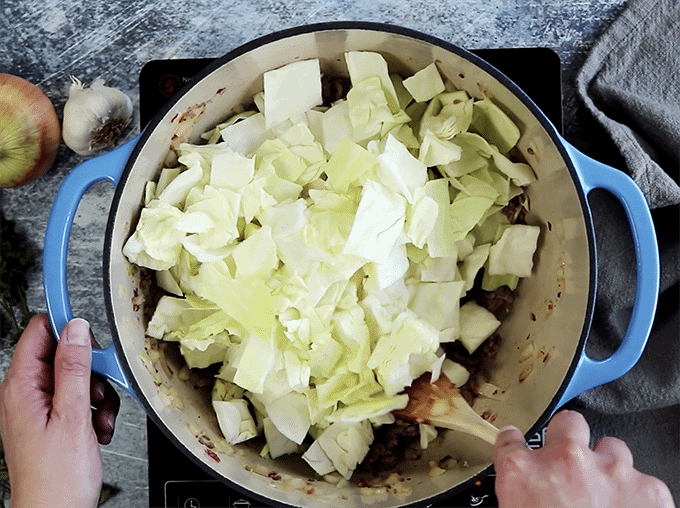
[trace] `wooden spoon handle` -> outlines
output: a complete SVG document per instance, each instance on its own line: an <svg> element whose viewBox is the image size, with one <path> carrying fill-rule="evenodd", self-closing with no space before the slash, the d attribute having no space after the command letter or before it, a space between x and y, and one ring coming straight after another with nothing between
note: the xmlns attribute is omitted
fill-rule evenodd
<svg viewBox="0 0 680 508"><path fill-rule="evenodd" d="M430 417L430 424L436 426L461 431L480 438L492 445L494 444L498 433L498 429L480 416L471 409L470 411L460 410L452 412L436 417Z"/></svg>

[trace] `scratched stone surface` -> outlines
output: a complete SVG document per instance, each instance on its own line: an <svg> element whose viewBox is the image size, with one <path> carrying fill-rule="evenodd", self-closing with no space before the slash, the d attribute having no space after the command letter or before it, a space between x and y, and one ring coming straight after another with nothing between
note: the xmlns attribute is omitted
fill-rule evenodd
<svg viewBox="0 0 680 508"><path fill-rule="evenodd" d="M589 49L625 5L625 0L474 0L377 0L367 1L333 0L195 0L191 2L130 0L32 0L28 1L0 0L0 72L22 76L41 87L54 103L61 118L71 74L87 84L98 78L124 91L138 105L138 76L143 65L150 60L170 58L216 57L260 35L298 25L337 20L355 20L384 22L416 29L470 49L512 47L549 47L559 54L563 67L564 132L566 139L590 155L615 165L618 161L605 135L583 108L575 94L574 78ZM111 340L103 304L101 270L104 229L113 190L108 183L96 183L85 195L75 216L69 251L69 284L74 314L88 318L99 341L106 346ZM147 507L145 420L143 411L124 393L114 444L104 449L105 481L119 486L123 491L105 505L110 508ZM6 217L17 220L40 251L49 210L62 178L83 159L61 145L55 166L37 182L20 188L0 192L1 206ZM32 310L45 312L39 263L30 277L28 301ZM121 140L130 139L138 131L139 113L136 105L134 119ZM2 348L0 355L3 376L11 353ZM536 79L541 80L541 69L536 69Z"/></svg>

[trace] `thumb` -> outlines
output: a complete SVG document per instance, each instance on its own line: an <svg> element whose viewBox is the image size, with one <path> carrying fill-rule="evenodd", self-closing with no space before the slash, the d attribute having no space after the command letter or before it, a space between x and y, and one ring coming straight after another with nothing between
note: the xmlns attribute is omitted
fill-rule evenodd
<svg viewBox="0 0 680 508"><path fill-rule="evenodd" d="M526 445L524 436L520 430L514 426L507 426L500 429L493 449L492 458L497 473L522 467L529 459L531 453Z"/></svg>
<svg viewBox="0 0 680 508"><path fill-rule="evenodd" d="M76 318L67 323L61 335L55 355L54 366L55 385L53 403L53 410L58 416L78 420L82 418L87 421L91 420L90 404L91 346L90 328L88 322L80 318Z"/></svg>

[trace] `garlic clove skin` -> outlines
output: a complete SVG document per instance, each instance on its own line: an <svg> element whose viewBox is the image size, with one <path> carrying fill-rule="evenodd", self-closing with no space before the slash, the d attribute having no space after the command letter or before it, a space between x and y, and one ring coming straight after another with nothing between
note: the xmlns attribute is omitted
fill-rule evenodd
<svg viewBox="0 0 680 508"><path fill-rule="evenodd" d="M72 82L69 91L69 97L64 107L63 116L62 136L65 143L72 150L80 155L89 155L112 144L128 124L132 115L133 109L131 100L126 94L117 89L104 86L102 80L97 80L88 88L84 87L81 81L72 76Z"/></svg>

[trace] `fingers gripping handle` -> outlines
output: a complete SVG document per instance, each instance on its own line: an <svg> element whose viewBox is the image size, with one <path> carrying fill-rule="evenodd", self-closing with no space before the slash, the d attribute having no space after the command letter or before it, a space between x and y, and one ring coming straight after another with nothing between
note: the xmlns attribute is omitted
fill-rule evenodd
<svg viewBox="0 0 680 508"><path fill-rule="evenodd" d="M43 282L47 311L54 336L59 337L65 326L73 317L67 286L67 266L68 246L71 229L76 211L84 193L95 183L101 181L108 181L116 185L127 160L138 140L138 136L112 151L84 162L72 170L64 179L58 191L52 206L47 224L42 258L43 268ZM93 349L92 371L101 375L132 394L132 390L122 370L113 345L105 349Z"/></svg>
<svg viewBox="0 0 680 508"><path fill-rule="evenodd" d="M659 289L659 257L657 241L653 222L645 197L631 178L623 172L605 165L588 157L577 150L566 141L562 140L580 178L586 194L598 187L610 193L621 203L630 226L636 259L636 282L634 302L627 329L619 347L611 356L602 360L592 360L584 351L573 374L572 378L557 407L561 406L575 397L586 391L619 378L631 369L641 357L651 330L655 315Z"/></svg>

